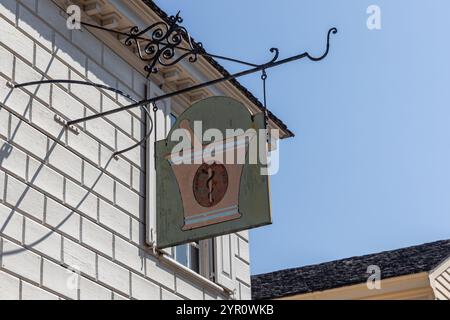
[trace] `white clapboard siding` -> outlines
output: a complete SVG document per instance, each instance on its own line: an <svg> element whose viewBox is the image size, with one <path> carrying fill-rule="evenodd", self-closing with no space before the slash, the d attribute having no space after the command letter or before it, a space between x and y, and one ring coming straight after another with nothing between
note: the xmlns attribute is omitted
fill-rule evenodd
<svg viewBox="0 0 450 320"><path fill-rule="evenodd" d="M430 273L430 283L433 289L435 296L436 300L450 300L450 258L448 258Z"/></svg>
<svg viewBox="0 0 450 320"><path fill-rule="evenodd" d="M231 291L234 291L236 287L235 282L235 266L234 262L235 256L235 247L233 241L234 234L230 234L222 236L215 238L216 265L216 282Z"/></svg>

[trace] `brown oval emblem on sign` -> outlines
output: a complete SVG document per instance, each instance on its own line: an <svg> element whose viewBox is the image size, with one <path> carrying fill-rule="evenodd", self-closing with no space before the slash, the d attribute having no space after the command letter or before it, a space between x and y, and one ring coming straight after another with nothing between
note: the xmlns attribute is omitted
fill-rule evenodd
<svg viewBox="0 0 450 320"><path fill-rule="evenodd" d="M228 174L224 165L215 163L211 164L207 164L205 163L199 167L195 175L193 183L193 192L196 200L202 207L212 207L218 204L224 197L228 187Z"/></svg>

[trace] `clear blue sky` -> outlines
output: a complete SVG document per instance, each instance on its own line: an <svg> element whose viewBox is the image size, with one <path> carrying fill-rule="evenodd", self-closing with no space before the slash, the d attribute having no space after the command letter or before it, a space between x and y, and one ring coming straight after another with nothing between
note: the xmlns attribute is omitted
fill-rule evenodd
<svg viewBox="0 0 450 320"><path fill-rule="evenodd" d="M274 225L250 231L252 274L311 264L450 238L450 64L449 21L450 4L449 0L281 0L277 1L245 0L210 0L178 1L160 0L156 3L171 15L181 10L185 25L193 37L202 42L208 51L261 63L271 56L267 50L274 45L281 50L281 58L307 50L319 54L323 51L327 29L335 25L340 31L332 40L331 52L327 59L318 63L303 61L270 70L268 82L269 108L296 133L296 138L281 141L280 171L271 181ZM370 32L366 26L366 9L371 3L381 7L382 30ZM259 74L239 79L256 95L262 97ZM240 70L235 65L223 64L231 71Z"/></svg>

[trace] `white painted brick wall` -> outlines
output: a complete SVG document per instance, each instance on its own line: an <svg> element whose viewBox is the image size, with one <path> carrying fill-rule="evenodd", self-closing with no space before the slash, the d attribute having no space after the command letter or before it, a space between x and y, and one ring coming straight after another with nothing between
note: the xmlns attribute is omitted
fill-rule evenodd
<svg viewBox="0 0 450 320"><path fill-rule="evenodd" d="M112 258L113 252L113 234L103 228L97 224L90 221L86 219L82 219L82 243L93 248L94 249Z"/></svg>
<svg viewBox="0 0 450 320"><path fill-rule="evenodd" d="M37 81L46 80L47 78L34 69L29 65L20 59L16 59L15 68L15 80L17 83L21 83ZM26 90L34 95L43 101L48 104L50 100L50 87L49 83L44 85L40 85L35 87L30 87Z"/></svg>
<svg viewBox="0 0 450 320"><path fill-rule="evenodd" d="M128 186L131 184L131 169L132 165L129 162L122 158L114 159L110 158L113 156L113 151L110 150L104 147L102 147L100 152L101 156L101 167L104 168L116 178L120 180L123 183Z"/></svg>
<svg viewBox="0 0 450 320"><path fill-rule="evenodd" d="M72 178L81 184L82 178L82 168L83 162L81 158L73 153L63 146L58 144L53 141L50 141L51 144L49 149L48 160L49 164L63 172L63 174Z"/></svg>
<svg viewBox="0 0 450 320"><path fill-rule="evenodd" d="M62 239L60 235L53 232L48 228L27 218L25 220L25 228L24 233L25 243L24 243L27 248L31 248L38 251L44 255L59 261L61 260L61 245Z"/></svg>
<svg viewBox="0 0 450 320"><path fill-rule="evenodd" d="M185 297L189 297L190 299L199 300L203 300L203 290L196 285L191 281L187 280L187 279L180 275L176 277L176 292L180 294Z"/></svg>
<svg viewBox="0 0 450 320"><path fill-rule="evenodd" d="M79 47L82 47L87 55L98 63L101 63L102 55L102 45L100 41L86 30L84 28L79 32L72 32L72 39L73 43Z"/></svg>
<svg viewBox="0 0 450 320"><path fill-rule="evenodd" d="M78 299L78 285L79 277L77 273L70 270L52 262L48 260L44 259L42 266L42 286L51 290L59 293L68 298L73 299Z"/></svg>
<svg viewBox="0 0 450 320"><path fill-rule="evenodd" d="M26 178L27 164L27 155L23 152L13 147L8 143L4 140L0 138L0 145L3 153L2 160L0 163L0 167L15 174L24 179Z"/></svg>
<svg viewBox="0 0 450 320"><path fill-rule="evenodd" d="M119 113L108 116L108 118L116 124L129 135L131 136L132 134L132 116L129 112L125 112L123 113ZM107 111L116 109L120 108L120 105L115 101L108 96L107 95L103 95L102 104L102 111Z"/></svg>
<svg viewBox="0 0 450 320"><path fill-rule="evenodd" d="M37 0L20 0L20 3L25 6L29 9L34 12L36 12L37 6Z"/></svg>
<svg viewBox="0 0 450 320"><path fill-rule="evenodd" d="M37 191L28 185L18 180L11 176L8 176L7 186L6 191L6 202L11 206L18 209L23 211L41 221L43 220L44 213L45 207L45 198L43 194Z"/></svg>
<svg viewBox="0 0 450 320"><path fill-rule="evenodd" d="M145 224L142 222L132 217L131 222L131 241L137 245L142 244L145 240Z"/></svg>
<svg viewBox="0 0 450 320"><path fill-rule="evenodd" d="M47 153L47 136L39 132L28 125L28 124L14 116L11 117L10 142L23 148L29 153L32 154L41 159L44 159Z"/></svg>
<svg viewBox="0 0 450 320"><path fill-rule="evenodd" d="M115 237L114 242L114 258L121 263L130 267L136 271L140 273L144 274L145 270L145 261L140 249L136 246L118 237Z"/></svg>
<svg viewBox="0 0 450 320"><path fill-rule="evenodd" d="M38 160L29 157L28 164L28 181L37 187L53 195L59 199L63 199L64 183L64 177Z"/></svg>
<svg viewBox="0 0 450 320"><path fill-rule="evenodd" d="M0 42L12 49L18 55L23 57L29 61L33 61L33 48L34 44L32 40L16 29L11 23L11 22L0 18L0 30L3 30L0 34ZM9 13L11 11L5 10Z"/></svg>
<svg viewBox="0 0 450 320"><path fill-rule="evenodd" d="M115 150L116 144L115 133L116 131L114 127L108 123L103 119L98 118L93 120L86 123L86 128L88 132L92 134L109 147ZM89 111L86 116L92 115L94 113Z"/></svg>
<svg viewBox="0 0 450 320"><path fill-rule="evenodd" d="M31 104L31 122L36 126L43 129L48 135L57 140L64 141L65 133L64 129L59 124L54 121L54 117L55 113L53 112L47 107L40 103L36 100L33 100ZM13 92L21 92L16 90Z"/></svg>
<svg viewBox="0 0 450 320"><path fill-rule="evenodd" d="M141 207L143 200L140 196L133 191L120 184L116 184L116 205L128 212L137 218L140 218Z"/></svg>
<svg viewBox="0 0 450 320"><path fill-rule="evenodd" d="M75 99L62 89L57 86L53 86L52 97L52 107L56 110L62 115L68 119L77 119L83 117L85 108L82 104Z"/></svg>
<svg viewBox="0 0 450 320"><path fill-rule="evenodd" d="M143 300L155 300L160 298L160 288L153 283L139 276L132 274L131 279L131 289L132 287L131 294L132 298Z"/></svg>
<svg viewBox="0 0 450 320"><path fill-rule="evenodd" d="M35 62L36 68L49 78L56 79L68 79L69 75L69 68L51 54L49 51L38 45L36 47ZM67 88L68 86L67 84L61 85Z"/></svg>
<svg viewBox="0 0 450 320"><path fill-rule="evenodd" d="M45 223L51 227L75 239L80 240L80 231L81 217L79 214L68 208L49 198L46 198L46 206Z"/></svg>
<svg viewBox="0 0 450 320"><path fill-rule="evenodd" d="M94 282L84 278L80 278L80 299L83 300L110 300L112 296L112 291Z"/></svg>
<svg viewBox="0 0 450 320"><path fill-rule="evenodd" d="M19 279L12 276L4 272L0 271L0 300L18 300L20 295L20 283Z"/></svg>
<svg viewBox="0 0 450 320"><path fill-rule="evenodd" d="M96 63L88 58L87 71L87 75L89 80L93 82L98 83L109 86L115 88L117 87L117 79L116 79L108 72L102 68ZM112 96L114 95L109 92L107 92L108 95Z"/></svg>
<svg viewBox="0 0 450 320"><path fill-rule="evenodd" d="M102 257L98 257L98 280L106 284L107 285L115 288L124 294L129 295L130 293L130 271Z"/></svg>
<svg viewBox="0 0 450 320"><path fill-rule="evenodd" d="M91 277L94 278L96 277L96 254L88 249L68 239L64 239L63 244L63 251L62 249L63 257L63 262L70 267L74 269L78 270Z"/></svg>
<svg viewBox="0 0 450 320"><path fill-rule="evenodd" d="M95 163L99 164L99 151L100 147L99 142L91 138L83 132L76 134L71 131L68 131L68 145L76 151L83 155L87 159Z"/></svg>
<svg viewBox="0 0 450 320"><path fill-rule="evenodd" d="M162 288L161 291L161 300L182 300L182 298L169 291Z"/></svg>
<svg viewBox="0 0 450 320"><path fill-rule="evenodd" d="M1 56L0 63L0 72L2 72L7 78L11 79L13 74L14 58L13 54L4 48L0 46L0 58Z"/></svg>
<svg viewBox="0 0 450 320"><path fill-rule="evenodd" d="M83 180L86 188L94 191L105 198L105 199L112 200L114 196L114 180L103 172L96 168L90 165L85 164L84 169L84 173Z"/></svg>
<svg viewBox="0 0 450 320"><path fill-rule="evenodd" d="M35 39L39 43L50 50L52 49L53 41L53 34L54 32L49 26L23 6L19 5L19 15L18 24L19 28L23 30L27 34Z"/></svg>
<svg viewBox="0 0 450 320"><path fill-rule="evenodd" d="M53 27L53 29L64 35L66 38L70 37L70 30L67 29L66 24L66 20L67 19L63 18L61 10L50 2L46 0L42 1L36 0L37 4L37 15L43 20Z"/></svg>
<svg viewBox="0 0 450 320"><path fill-rule="evenodd" d="M77 84L70 84L70 92L91 108L98 112L101 110L101 92L95 88L90 86L85 86ZM70 74L70 80L82 81L86 80L80 76L76 73L72 71ZM78 34L77 32L73 34Z"/></svg>
<svg viewBox="0 0 450 320"><path fill-rule="evenodd" d="M6 180L6 174L2 171L0 171L0 203L4 202L6 197L5 195L6 189L6 184L5 178Z"/></svg>
<svg viewBox="0 0 450 320"><path fill-rule="evenodd" d="M12 91L11 89L6 86L7 79L0 77L0 102L14 112L17 113L27 119L29 119L30 105L31 100L30 96L26 94L21 90L16 90Z"/></svg>
<svg viewBox="0 0 450 320"><path fill-rule="evenodd" d="M99 206L99 222L104 225L126 238L130 238L130 217L126 214L122 212L118 209L102 200Z"/></svg>
<svg viewBox="0 0 450 320"><path fill-rule="evenodd" d="M125 300L130 300L121 295L113 292L113 300L120 300L124 301Z"/></svg>
<svg viewBox="0 0 450 320"><path fill-rule="evenodd" d="M0 204L0 222L1 234L9 237L21 242L23 237L23 216L15 211L15 210Z"/></svg>
<svg viewBox="0 0 450 320"><path fill-rule="evenodd" d="M57 300L60 298L59 297L51 293L31 284L22 281L21 298L23 300Z"/></svg>
<svg viewBox="0 0 450 320"><path fill-rule="evenodd" d="M1 267L11 272L36 283L40 283L41 258L40 256L28 250L5 239L1 239L3 240L1 255Z"/></svg>
<svg viewBox="0 0 450 320"><path fill-rule="evenodd" d="M0 12L10 21L14 23L15 21L16 15L17 1L13 0L2 0L2 1L0 4Z"/></svg>
<svg viewBox="0 0 450 320"><path fill-rule="evenodd" d="M123 106L132 102L109 91L75 85L42 85L13 90L6 86L6 81L25 82L46 79L88 80L112 86L129 93L137 99L143 99L146 93L146 79L126 62L134 56L121 58L87 30L69 31L62 11L50 0L22 0L19 5L16 0L2 0L0 6L0 177L0 298L27 299L219 299L224 298L204 281L197 280L166 260L163 264L145 244L145 209L143 196L145 191L145 149L138 148L110 161L113 152L139 141L145 133L140 109L124 112L79 126L79 135L67 130L54 121L55 114L71 119ZM236 288L240 298L249 298L248 233L243 232L236 240L236 259L243 270L236 273ZM81 275L74 274L71 268L80 268Z"/></svg>
<svg viewBox="0 0 450 320"><path fill-rule="evenodd" d="M3 108L0 107L0 136L4 139L6 140L8 138L9 134L9 129L10 115L8 111Z"/></svg>
<svg viewBox="0 0 450 320"><path fill-rule="evenodd" d="M158 283L159 282L167 288L175 292L175 276L174 272L170 270L167 266L162 265L153 257L147 255L146 262L146 276L153 279L158 279Z"/></svg>
<svg viewBox="0 0 450 320"><path fill-rule="evenodd" d="M73 182L66 180L65 187L65 202L70 206L81 212L85 215L94 219L97 220L98 211L97 206L98 202L98 198L89 191Z"/></svg>
<svg viewBox="0 0 450 320"><path fill-rule="evenodd" d="M57 56L59 57L77 71L82 74L85 74L87 58L84 54L62 36L56 33L55 38L55 46L54 50Z"/></svg>

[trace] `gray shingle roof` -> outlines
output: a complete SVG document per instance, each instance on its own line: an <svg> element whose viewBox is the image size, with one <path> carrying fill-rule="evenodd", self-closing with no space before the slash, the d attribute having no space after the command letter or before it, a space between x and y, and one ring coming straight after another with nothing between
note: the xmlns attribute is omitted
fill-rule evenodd
<svg viewBox="0 0 450 320"><path fill-rule="evenodd" d="M405 248L373 254L333 261L320 264L284 270L252 276L252 298L256 300L278 298L287 296L331 289L366 282L369 275L366 273L368 265L378 265L381 269L381 278L383 279L429 271L436 267L450 255L450 240L444 240Z"/></svg>

